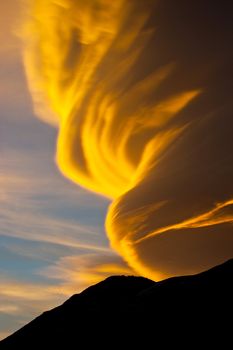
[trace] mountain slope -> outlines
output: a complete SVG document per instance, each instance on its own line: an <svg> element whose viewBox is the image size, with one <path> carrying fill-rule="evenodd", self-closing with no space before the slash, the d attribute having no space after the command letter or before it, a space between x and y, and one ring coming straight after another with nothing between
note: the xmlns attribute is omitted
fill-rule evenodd
<svg viewBox="0 0 233 350"><path fill-rule="evenodd" d="M46 312L0 343L0 349L35 349L49 346L53 349L61 346L67 349L84 349L90 346L112 348L105 345L106 336L112 338L112 345L128 340L133 344L137 344L137 339L146 339L151 341L165 333L169 334L179 327L184 331L192 332L196 335L211 326L211 330L224 328L227 333L227 318L231 317L232 305L231 301L232 295L233 258L219 266L197 275L171 278L157 283L141 277L114 276L86 289L81 293L73 296L62 305L50 311ZM189 328L196 322L195 330ZM84 342L86 347L81 346Z"/></svg>

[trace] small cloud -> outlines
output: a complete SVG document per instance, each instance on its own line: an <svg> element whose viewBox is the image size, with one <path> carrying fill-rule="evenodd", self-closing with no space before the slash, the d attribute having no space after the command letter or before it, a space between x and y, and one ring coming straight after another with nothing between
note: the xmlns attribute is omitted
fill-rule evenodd
<svg viewBox="0 0 233 350"><path fill-rule="evenodd" d="M13 315L17 314L20 314L22 311L20 307L16 305L8 304L8 305L4 303L4 305L1 305L0 303L0 315L1 313Z"/></svg>

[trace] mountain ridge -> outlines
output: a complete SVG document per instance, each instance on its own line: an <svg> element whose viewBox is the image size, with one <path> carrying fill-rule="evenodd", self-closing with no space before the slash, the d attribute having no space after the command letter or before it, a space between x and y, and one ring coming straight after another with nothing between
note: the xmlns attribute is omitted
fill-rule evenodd
<svg viewBox="0 0 233 350"><path fill-rule="evenodd" d="M161 335L165 329L169 332L176 328L178 319L182 319L179 325L185 329L197 318L199 323L195 327L201 331L208 324L218 328L224 324L231 315L231 302L232 294L233 258L211 269L198 274L171 278L157 282L142 277L130 276L112 276L86 289L80 293L72 296L61 305L44 313L19 330L0 342L0 349L28 349L41 348L50 345L54 348L62 345L69 349L85 341L87 346L98 345L103 345L105 333L117 342L124 338L128 340L133 344L134 339L130 334L136 334L138 339L143 338L151 341L155 330Z"/></svg>

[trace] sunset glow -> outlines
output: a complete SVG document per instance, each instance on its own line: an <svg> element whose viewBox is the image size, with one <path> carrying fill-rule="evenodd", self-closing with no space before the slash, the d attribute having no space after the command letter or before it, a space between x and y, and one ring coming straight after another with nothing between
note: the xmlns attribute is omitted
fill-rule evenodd
<svg viewBox="0 0 233 350"><path fill-rule="evenodd" d="M222 72L229 66L223 59L225 47L209 56L210 49L204 47L207 41L211 48L212 33L205 26L203 21L198 24L205 34L196 41L196 30L184 20L181 24L170 14L178 10L174 5L150 0L143 1L71 0L55 1L35 0L26 2L27 11L21 33L24 45L23 56L30 89L37 115L59 129L56 158L60 171L73 182L112 200L106 219L106 229L111 245L136 272L147 277L157 279L179 274L197 272L220 262L232 254L232 248L228 249L232 240L233 203L232 162L227 151L232 148L232 136L230 132L229 97L225 95L224 100L217 100L225 83ZM173 238L184 234L192 237L190 242L198 237L199 242L180 244L183 254L179 254L179 243L174 244L174 252L161 245L160 239L166 232ZM190 11L185 4L180 10L184 17ZM218 252L216 245L216 234L223 243ZM187 263L187 257L193 246L196 252ZM198 11L193 4L192 18L198 17Z"/></svg>

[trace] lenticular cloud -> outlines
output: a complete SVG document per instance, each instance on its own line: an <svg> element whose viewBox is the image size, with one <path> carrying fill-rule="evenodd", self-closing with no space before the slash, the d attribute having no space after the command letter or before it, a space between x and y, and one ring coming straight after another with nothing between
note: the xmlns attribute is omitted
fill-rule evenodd
<svg viewBox="0 0 233 350"><path fill-rule="evenodd" d="M232 105L230 93L230 65L232 61L230 2L223 0L218 6L212 1L204 1L104 0L31 0L26 3L22 34L24 46L23 56L30 89L34 103L36 114L59 129L56 159L61 172L76 183L113 200L106 217L106 230L112 246L132 268L141 274L150 278L159 279L170 276L201 271L233 256L233 168Z"/></svg>

